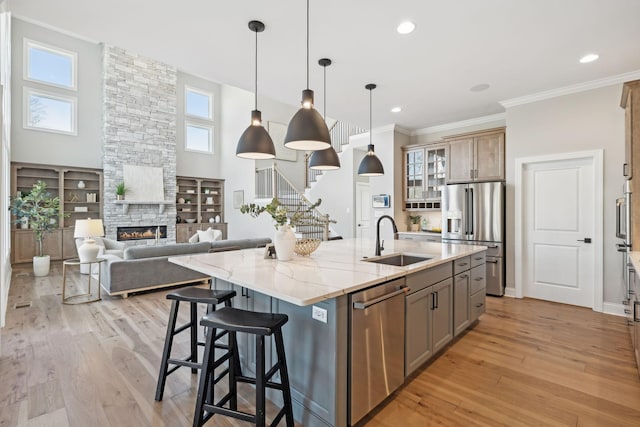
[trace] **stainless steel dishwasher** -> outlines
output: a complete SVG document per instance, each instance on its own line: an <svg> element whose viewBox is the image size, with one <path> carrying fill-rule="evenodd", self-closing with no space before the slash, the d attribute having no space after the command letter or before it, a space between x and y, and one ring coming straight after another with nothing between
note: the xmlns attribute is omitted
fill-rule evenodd
<svg viewBox="0 0 640 427"><path fill-rule="evenodd" d="M406 287L404 278L395 280L352 294L349 301L351 309L350 318L350 425L354 425L402 384L404 380L405 296Z"/></svg>

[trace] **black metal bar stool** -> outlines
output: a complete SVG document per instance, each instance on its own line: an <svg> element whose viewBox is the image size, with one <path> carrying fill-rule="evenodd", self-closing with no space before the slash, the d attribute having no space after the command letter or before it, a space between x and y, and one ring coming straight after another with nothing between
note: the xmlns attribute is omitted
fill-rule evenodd
<svg viewBox="0 0 640 427"><path fill-rule="evenodd" d="M197 312L197 304L207 304L207 313L215 311L218 304L224 303L226 307L231 307L231 299L236 295L236 291L222 291L192 287L185 287L167 295L166 298L172 300L172 304L167 329L162 359L159 374L155 398L156 402L162 400L167 376L181 367L190 367L193 374L197 373L202 365L198 363L198 346L204 346L205 342L199 342L197 338L198 317ZM183 359L177 359L171 358L171 353L174 336L190 328L190 355ZM176 325L180 302L190 302L190 321L178 327ZM215 336L215 342L225 335L227 331L223 331ZM222 344L215 344L214 348L222 348L228 350L229 346ZM226 374L226 371L217 377L216 382ZM239 358L234 366L239 367ZM171 369L168 365L175 365Z"/></svg>
<svg viewBox="0 0 640 427"><path fill-rule="evenodd" d="M275 426L285 417L287 427L294 427L291 396L282 331L282 327L288 320L288 316L284 314L255 312L225 307L202 317L200 324L208 328L203 361L203 365L199 383L193 426L200 427L215 414L224 415L253 423L259 427L265 427L265 414L266 387L282 390L284 406L279 412L270 426ZM213 361L211 355L215 348L215 342L212 338L217 328L229 332L229 357L239 358L235 333L242 332L255 335L256 350L256 378L244 376L231 361L228 369L229 381L229 392L216 403L211 400L213 384L212 380L214 369L219 365L218 361ZM256 414L250 414L237 410L237 382L254 383L256 392ZM265 373L265 336L271 336L275 338L277 362ZM274 374L279 371L281 380L279 384L271 381ZM224 407L229 402L229 408Z"/></svg>

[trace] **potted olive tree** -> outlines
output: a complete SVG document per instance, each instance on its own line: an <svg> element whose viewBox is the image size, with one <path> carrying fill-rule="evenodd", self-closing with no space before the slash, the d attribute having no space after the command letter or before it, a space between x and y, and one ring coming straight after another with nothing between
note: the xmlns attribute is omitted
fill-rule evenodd
<svg viewBox="0 0 640 427"><path fill-rule="evenodd" d="M16 218L14 222L21 223L26 219L35 233L35 238L37 243L38 253L33 259L34 274L37 276L45 276L49 273L50 260L50 256L43 253L43 242L46 234L51 232L58 227L58 221L60 217L60 204L59 197L51 197L50 193L46 190L46 183L42 181L38 181L33 187L30 193L26 195L19 194L11 199L10 208L11 213Z"/></svg>

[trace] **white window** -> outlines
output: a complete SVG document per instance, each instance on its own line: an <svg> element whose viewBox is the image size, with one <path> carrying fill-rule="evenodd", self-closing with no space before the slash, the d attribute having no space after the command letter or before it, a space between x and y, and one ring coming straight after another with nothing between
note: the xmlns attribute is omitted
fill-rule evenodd
<svg viewBox="0 0 640 427"><path fill-rule="evenodd" d="M24 38L24 47L23 52L24 64L23 68L24 72L24 79L27 80L49 85L72 90L77 90L77 53L30 40Z"/></svg>
<svg viewBox="0 0 640 427"><path fill-rule="evenodd" d="M200 152L213 153L213 127L209 126L205 126L191 122L185 120L185 149L189 151L196 151Z"/></svg>
<svg viewBox="0 0 640 427"><path fill-rule="evenodd" d="M191 116L207 120L213 120L213 95L187 86L185 86L185 115Z"/></svg>
<svg viewBox="0 0 640 427"><path fill-rule="evenodd" d="M40 91L36 91L26 87L24 89L23 104L24 108L23 115L23 126L27 129L38 130L64 134L77 135L77 121L76 112L77 98L71 97Z"/></svg>
<svg viewBox="0 0 640 427"><path fill-rule="evenodd" d="M184 114L187 119L185 121L184 130L185 150L206 153L213 153L214 139L213 100L213 94L205 91L188 86L185 86L184 95Z"/></svg>

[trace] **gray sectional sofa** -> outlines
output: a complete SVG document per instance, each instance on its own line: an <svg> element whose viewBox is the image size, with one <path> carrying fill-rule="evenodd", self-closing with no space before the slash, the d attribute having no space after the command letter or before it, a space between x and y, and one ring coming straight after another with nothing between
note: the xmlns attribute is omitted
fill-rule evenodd
<svg viewBox="0 0 640 427"><path fill-rule="evenodd" d="M169 257L184 255L261 247L272 241L268 238L253 238L255 239L223 240L208 242L172 244L160 246L134 246L126 248L123 253L123 259L116 255L108 254L100 255L108 261L102 265L101 280L102 288L110 295L121 295L126 298L129 293L182 284L193 283L206 283L210 281L210 277L196 271L179 266L168 261Z"/></svg>

